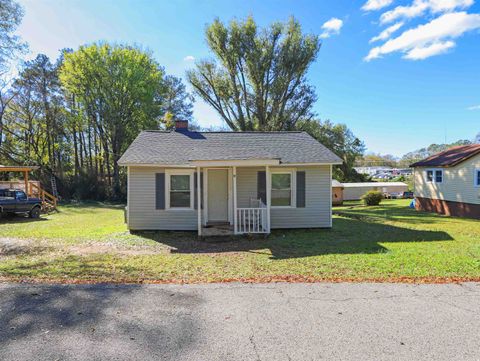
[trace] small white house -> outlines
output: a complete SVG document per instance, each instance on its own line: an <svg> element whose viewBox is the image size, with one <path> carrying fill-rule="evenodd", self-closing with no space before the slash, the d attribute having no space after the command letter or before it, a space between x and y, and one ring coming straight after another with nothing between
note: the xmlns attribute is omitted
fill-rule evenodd
<svg viewBox="0 0 480 361"><path fill-rule="evenodd" d="M119 160L119 164L128 168L127 222L129 230L197 230L199 235L207 235L212 227L222 227L235 234L254 233L268 233L275 228L311 228L332 226L332 165L341 163L341 159L305 132L190 132L186 121L177 121L175 131L144 131L138 136Z"/></svg>

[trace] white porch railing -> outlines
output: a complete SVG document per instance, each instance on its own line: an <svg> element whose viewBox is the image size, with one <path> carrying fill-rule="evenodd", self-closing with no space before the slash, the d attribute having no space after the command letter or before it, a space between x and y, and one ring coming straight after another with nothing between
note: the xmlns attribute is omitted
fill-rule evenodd
<svg viewBox="0 0 480 361"><path fill-rule="evenodd" d="M261 207L259 208L237 208L236 213L237 211L237 219L235 232L236 234L257 233L269 233L268 221L267 216L267 207Z"/></svg>

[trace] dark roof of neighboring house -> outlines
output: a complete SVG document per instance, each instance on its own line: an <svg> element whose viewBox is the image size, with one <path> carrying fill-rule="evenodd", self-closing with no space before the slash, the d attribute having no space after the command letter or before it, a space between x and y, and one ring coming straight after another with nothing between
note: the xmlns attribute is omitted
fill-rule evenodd
<svg viewBox="0 0 480 361"><path fill-rule="evenodd" d="M143 131L136 138L119 160L119 164L151 164L184 165L196 160L243 160L266 159L277 159L282 163L342 163L340 158L305 132L203 132L181 131Z"/></svg>
<svg viewBox="0 0 480 361"><path fill-rule="evenodd" d="M411 165L411 167L449 167L454 166L476 155L480 154L480 144L472 144L470 145L466 145L453 147L445 151L438 153L418 162Z"/></svg>

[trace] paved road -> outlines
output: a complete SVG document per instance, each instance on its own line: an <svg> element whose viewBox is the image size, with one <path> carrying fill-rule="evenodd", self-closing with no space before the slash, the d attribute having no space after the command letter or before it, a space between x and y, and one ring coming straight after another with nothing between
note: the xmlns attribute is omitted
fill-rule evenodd
<svg viewBox="0 0 480 361"><path fill-rule="evenodd" d="M480 284L468 283L460 285L339 284L276 284L254 285L243 284L178 286L174 285L118 286L92 285L50 286L0 284L0 360L238 360L480 360Z"/></svg>

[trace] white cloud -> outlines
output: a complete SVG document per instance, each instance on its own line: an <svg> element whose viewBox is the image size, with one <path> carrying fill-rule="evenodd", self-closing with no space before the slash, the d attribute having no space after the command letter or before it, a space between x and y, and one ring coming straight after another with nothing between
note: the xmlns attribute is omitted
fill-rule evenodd
<svg viewBox="0 0 480 361"><path fill-rule="evenodd" d="M195 61L195 57L191 55L189 55L183 58L185 59L182 60L189 62Z"/></svg>
<svg viewBox="0 0 480 361"><path fill-rule="evenodd" d="M395 52L401 52L406 54L404 58L411 59L424 59L430 56L437 55L446 51L456 44L452 41L447 41L458 37L462 35L466 32L480 28L480 14L468 14L465 12L458 12L444 14L428 23L406 31L399 36L386 42L382 45L371 49L369 53L363 60L369 61L387 54Z"/></svg>
<svg viewBox="0 0 480 361"><path fill-rule="evenodd" d="M389 23L401 18L405 18L408 19L417 17L422 15L426 12L429 11L433 13L441 13L450 12L459 9L464 9L469 7L474 4L474 0L414 0L411 5L405 6L398 6L393 9L382 14L380 18L380 23Z"/></svg>
<svg viewBox="0 0 480 361"><path fill-rule="evenodd" d="M480 105L477 105L469 107L466 109L471 110L480 110Z"/></svg>
<svg viewBox="0 0 480 361"><path fill-rule="evenodd" d="M383 31L378 35L374 37L370 40L370 43L381 40L385 40L389 38L395 32L401 27L405 24L403 22L399 22L389 27Z"/></svg>
<svg viewBox="0 0 480 361"><path fill-rule="evenodd" d="M379 10L388 6L394 1L392 0L369 0L362 6L362 10L366 11L370 11Z"/></svg>
<svg viewBox="0 0 480 361"><path fill-rule="evenodd" d="M337 18L332 18L326 22L322 25L323 33L319 36L322 38L327 38L333 35L335 35L339 34L341 29L343 25L343 21Z"/></svg>
<svg viewBox="0 0 480 361"><path fill-rule="evenodd" d="M432 43L431 45L423 46L416 47L407 52L404 57L405 59L416 60L422 60L435 55L439 55L444 53L456 46L455 42L451 41L446 41L444 42L440 42Z"/></svg>

